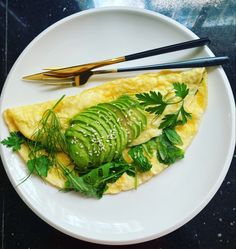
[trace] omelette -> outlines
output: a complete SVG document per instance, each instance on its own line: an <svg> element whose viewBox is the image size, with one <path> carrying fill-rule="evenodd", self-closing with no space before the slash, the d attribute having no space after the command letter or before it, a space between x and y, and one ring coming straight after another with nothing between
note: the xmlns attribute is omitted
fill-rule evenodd
<svg viewBox="0 0 236 249"><path fill-rule="evenodd" d="M118 79L84 91L74 96L64 96L59 100L54 100L20 107L8 108L3 115L10 132L10 136L2 141L3 144L18 152L26 163L30 174L35 174L52 185L63 190L73 190L87 196L100 198L104 194L114 194L136 188L154 176L159 174L176 161L184 158L185 151L198 131L200 121L207 105L207 73L204 67L185 71L164 71L157 73L142 74L135 77ZM18 143L12 145L12 141Z"/></svg>

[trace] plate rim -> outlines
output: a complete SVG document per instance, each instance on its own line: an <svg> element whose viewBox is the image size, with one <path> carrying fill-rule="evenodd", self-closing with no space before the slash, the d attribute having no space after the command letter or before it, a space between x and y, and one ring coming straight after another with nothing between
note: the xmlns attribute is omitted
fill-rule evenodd
<svg viewBox="0 0 236 249"><path fill-rule="evenodd" d="M99 244L116 245L123 245L134 244L148 241L159 238L176 230L188 222L206 207L206 206L214 196L220 187L228 171L233 155L235 143L235 115L232 115L232 133L228 153L225 157L225 162L218 178L203 200L190 212L183 217L181 222L177 223L161 232L138 238L138 239L115 240L93 239L92 237L80 235L58 225L43 214L31 204L29 200L19 188L15 188L13 182L14 181L7 166L7 160L4 155L3 150L5 149L1 144L0 149L0 153L4 168L11 183L16 192L28 207L40 218L48 224L61 232L78 239ZM3 99L2 97L5 93L6 86L12 73L17 66L19 62L33 45L45 35L52 30L64 23L82 16L100 12L113 11L120 11L135 12L139 14L146 14L152 16L179 28L193 38L197 38L199 37L186 27L173 19L162 14L150 10L133 7L121 6L115 6L113 7L103 7L90 9L78 12L68 16L56 22L48 27L36 36L25 48L18 57L8 74L3 87L0 98L0 110L2 114L2 105ZM229 99L230 109L231 107L230 113L235 114L235 106L234 99L231 87L227 77L222 67L219 67L220 74L222 75ZM211 56L215 56L210 49L206 46L206 52Z"/></svg>

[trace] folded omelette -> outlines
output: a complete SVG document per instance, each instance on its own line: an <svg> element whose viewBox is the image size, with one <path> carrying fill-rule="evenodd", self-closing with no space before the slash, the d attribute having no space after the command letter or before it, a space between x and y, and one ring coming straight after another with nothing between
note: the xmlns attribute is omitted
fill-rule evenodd
<svg viewBox="0 0 236 249"><path fill-rule="evenodd" d="M52 185L63 190L75 190L87 196L100 198L104 194L113 194L135 188L161 172L170 165L184 157L184 153L197 132L201 118L206 108L207 102L207 73L204 67L185 71L163 71L159 73L149 73L130 78L118 79L84 91L78 95L62 97L61 99L25 106L6 109L4 113L4 118L10 132L10 136L1 142L7 146L18 152L26 163L30 174L36 174ZM17 145L12 145L12 141L16 141Z"/></svg>

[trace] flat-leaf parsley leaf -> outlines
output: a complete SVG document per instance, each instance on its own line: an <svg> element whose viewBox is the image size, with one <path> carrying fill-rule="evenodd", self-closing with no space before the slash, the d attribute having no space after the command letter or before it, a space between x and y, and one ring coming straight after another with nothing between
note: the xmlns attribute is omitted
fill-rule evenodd
<svg viewBox="0 0 236 249"><path fill-rule="evenodd" d="M160 162L168 165L172 164L176 161L183 158L184 156L184 151L181 149L175 146L168 138L164 132L163 134L157 137L157 157L159 161Z"/></svg>
<svg viewBox="0 0 236 249"><path fill-rule="evenodd" d="M10 136L5 139L1 141L2 144L10 148L12 148L12 152L13 150L14 152L19 150L20 149L22 144L26 141L22 134L19 132L10 132Z"/></svg>
<svg viewBox="0 0 236 249"><path fill-rule="evenodd" d="M168 129L164 129L163 132L171 143L174 145L182 145L183 143L181 138L177 132L176 133L175 129L174 129L166 128Z"/></svg>
<svg viewBox="0 0 236 249"><path fill-rule="evenodd" d="M143 148L142 145L138 145L131 148L128 153L130 155L134 162L134 164L140 172L145 172L150 170L152 166L150 162L146 156L145 156L143 152Z"/></svg>
<svg viewBox="0 0 236 249"><path fill-rule="evenodd" d="M175 95L179 97L183 100L188 94L189 93L189 89L188 89L186 84L177 82L175 83L173 83L173 84L175 91Z"/></svg>
<svg viewBox="0 0 236 249"><path fill-rule="evenodd" d="M144 107L147 112L156 114L158 116L162 114L168 105L170 105L177 104L182 102L180 110L176 113L172 115L166 115L165 119L163 120L167 122L163 125L165 127L174 126L178 124L178 117L180 113L183 117L182 118L183 122L181 123L187 123L185 122L190 116L190 114L185 111L183 107L184 100L187 95L188 95L189 91L187 85L183 83L182 83L177 82L173 83L173 91L168 92L164 97L160 92L151 91L147 93L136 94L136 96L140 103L140 105L144 106ZM174 93L174 98L173 96Z"/></svg>
<svg viewBox="0 0 236 249"><path fill-rule="evenodd" d="M28 168L30 172L30 174L34 173L41 177L47 177L48 171L50 167L51 165L52 167L52 163L47 156L43 155L36 158L34 158L30 160L28 160L27 165Z"/></svg>
<svg viewBox="0 0 236 249"><path fill-rule="evenodd" d="M149 113L154 113L157 115L158 115L162 114L168 104L163 99L163 97L161 93L159 91L158 93L154 91L150 91L149 93L136 94L136 96L140 102L141 105L145 107L146 107L146 111L151 112Z"/></svg>

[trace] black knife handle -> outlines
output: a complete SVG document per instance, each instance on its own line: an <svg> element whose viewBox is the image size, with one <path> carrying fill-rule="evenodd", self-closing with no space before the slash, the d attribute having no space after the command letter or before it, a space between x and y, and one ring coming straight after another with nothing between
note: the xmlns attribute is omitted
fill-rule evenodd
<svg viewBox="0 0 236 249"><path fill-rule="evenodd" d="M145 51L132 54L124 56L125 57L125 61L128 61L138 59L161 54L168 53L176 51L188 49L196 47L199 47L207 44L211 42L210 41L208 37L204 37L206 38L201 38L189 41L176 44L158 48Z"/></svg>

